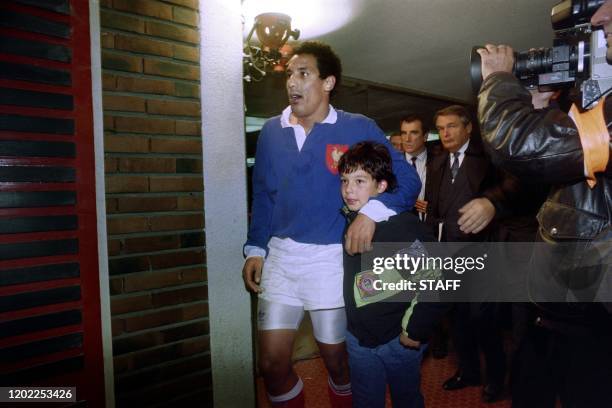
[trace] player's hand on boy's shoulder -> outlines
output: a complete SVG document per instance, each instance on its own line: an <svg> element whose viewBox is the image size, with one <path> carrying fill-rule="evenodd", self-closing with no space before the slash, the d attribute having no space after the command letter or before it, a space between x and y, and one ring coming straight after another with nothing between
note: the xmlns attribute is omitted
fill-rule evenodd
<svg viewBox="0 0 612 408"><path fill-rule="evenodd" d="M345 242L345 249L350 256L372 250L371 242L376 228L376 222L365 215L360 213L350 225L347 230Z"/></svg>
<svg viewBox="0 0 612 408"><path fill-rule="evenodd" d="M406 333L401 333L399 337L399 340L401 344L405 347L418 349L421 345L420 341L414 340L409 337Z"/></svg>
<svg viewBox="0 0 612 408"><path fill-rule="evenodd" d="M261 294L262 290L259 285L261 279L261 275L264 261L263 257L258 256L254 256L246 259L245 263L243 267L242 274L246 290Z"/></svg>

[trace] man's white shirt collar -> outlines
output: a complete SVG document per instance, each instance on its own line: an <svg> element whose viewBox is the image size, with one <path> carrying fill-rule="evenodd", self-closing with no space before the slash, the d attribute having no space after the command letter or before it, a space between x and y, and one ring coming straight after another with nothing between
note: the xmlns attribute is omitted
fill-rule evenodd
<svg viewBox="0 0 612 408"><path fill-rule="evenodd" d="M291 124L290 122L291 112L292 114L291 106L289 106L283 110L280 120L282 128L293 127L296 143L300 152L306 140L306 134L304 128L299 124ZM328 114L324 120L319 123L331 124L335 124L337 120L337 112L330 103Z"/></svg>
<svg viewBox="0 0 612 408"><path fill-rule="evenodd" d="M405 153L406 158L409 163L410 163L412 157L416 157L418 161L426 159L427 155L427 149L425 148L416 156L414 156L409 153Z"/></svg>
<svg viewBox="0 0 612 408"><path fill-rule="evenodd" d="M470 140L469 138L456 153L460 153L459 154L458 158L459 162L460 167L462 163L465 156L465 152L469 146ZM450 153L449 151L450 158L449 163L451 167L455 159L455 153Z"/></svg>
<svg viewBox="0 0 612 408"><path fill-rule="evenodd" d="M468 139L464 144L458 151L461 154L459 155L463 155L467 149L469 145L470 141L470 139Z"/></svg>
<svg viewBox="0 0 612 408"><path fill-rule="evenodd" d="M280 119L282 128L291 127L295 128L302 125L296 124L294 125L290 123L290 118L292 111L291 106L287 106L283 111ZM324 120L319 123L335 124L337 120L337 112L330 103L329 110L328 114Z"/></svg>

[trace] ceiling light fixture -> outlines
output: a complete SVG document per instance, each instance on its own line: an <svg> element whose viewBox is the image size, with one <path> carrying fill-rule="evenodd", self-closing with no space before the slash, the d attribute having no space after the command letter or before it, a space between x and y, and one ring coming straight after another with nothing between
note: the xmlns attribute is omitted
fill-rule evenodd
<svg viewBox="0 0 612 408"><path fill-rule="evenodd" d="M284 65L292 50L286 43L291 36L297 41L301 31L297 29L291 30L291 17L285 14L279 13L264 13L256 16L254 24L245 40L243 52L244 80L248 82L262 80L270 70L281 71L284 69ZM259 46L252 43L252 37L255 32L262 46Z"/></svg>

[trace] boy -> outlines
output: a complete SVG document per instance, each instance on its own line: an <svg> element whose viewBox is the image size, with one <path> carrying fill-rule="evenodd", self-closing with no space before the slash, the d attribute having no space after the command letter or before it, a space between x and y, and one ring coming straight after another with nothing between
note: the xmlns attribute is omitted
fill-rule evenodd
<svg viewBox="0 0 612 408"><path fill-rule="evenodd" d="M371 288L365 288L363 284L370 276L370 284L374 277L370 270L363 270L360 256L350 256L344 252L344 278L343 291L348 323L346 339L349 358L354 407L385 407L386 384L389 384L393 407L424 407L424 402L420 390L420 365L425 348L422 344L446 309L445 305L438 303L417 303L414 296L408 308L405 301L394 301L381 293L373 295ZM372 198L386 191L393 191L396 185L396 179L393 173L390 153L384 145L368 141L355 144L341 157L338 167L341 178L341 192L345 205L343 209L349 225L357 212ZM420 222L416 216L409 212L403 212L377 224L373 242L408 243L411 248L423 248L419 241L433 241L433 237L426 226ZM379 296L387 297L386 301L371 301L372 297Z"/></svg>

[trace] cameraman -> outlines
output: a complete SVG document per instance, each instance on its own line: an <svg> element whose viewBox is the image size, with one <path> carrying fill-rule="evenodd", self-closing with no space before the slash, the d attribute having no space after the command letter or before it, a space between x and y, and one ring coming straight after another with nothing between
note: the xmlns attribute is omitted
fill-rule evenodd
<svg viewBox="0 0 612 408"><path fill-rule="evenodd" d="M512 74L514 59L513 49L504 45L487 45L478 51L482 60L483 81L478 98L478 113L485 147L494 162L527 182L550 184L550 194L538 214L538 240L548 247L546 251L537 250L532 254L529 281L529 294L540 302L533 307L530 327L519 346L512 387L513 407L554 407L558 395L563 407L612 407L612 313L610 256L612 245L611 217L612 211L612 166L610 162L610 139L605 137L605 124L610 123L610 115L600 119L589 117L587 125L600 121L604 128L598 137L578 129L571 117L556 108L534 109L530 94ZM603 26L608 42L607 61L612 62L612 0L607 0L591 18L592 26ZM565 298L554 296L555 301L575 300L567 303L546 303L546 296L538 297L537 284L558 290L565 284ZM612 112L612 97L606 111Z"/></svg>

